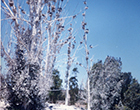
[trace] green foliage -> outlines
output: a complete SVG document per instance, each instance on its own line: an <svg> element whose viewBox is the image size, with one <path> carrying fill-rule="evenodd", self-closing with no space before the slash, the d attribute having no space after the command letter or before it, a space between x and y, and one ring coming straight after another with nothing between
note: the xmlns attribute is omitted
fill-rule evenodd
<svg viewBox="0 0 140 110"><path fill-rule="evenodd" d="M70 96L70 104L72 105L76 104L75 103L78 99L78 89L79 91L78 86L78 82L77 84L78 81L76 77L71 77L70 80L70 92L69 90Z"/></svg>
<svg viewBox="0 0 140 110"><path fill-rule="evenodd" d="M54 70L53 73L53 86L51 87L51 91L49 93L49 99L51 102L56 103L57 100L62 100L63 98L61 88L62 84L62 80L60 79L60 75L58 70Z"/></svg>
<svg viewBox="0 0 140 110"><path fill-rule="evenodd" d="M11 109L23 109L22 106L23 102L21 102L25 99L22 99L22 96L21 98L17 96L19 95L19 90L18 91L15 87L19 81L17 80L19 80L22 73L22 69L23 71L25 67L24 64L25 66L25 60L23 56L24 52L18 44L16 47L16 53L15 51L16 57L16 59L15 60L17 64L17 67L14 68L10 67L9 66L10 70L10 74L8 74L6 79L7 85L7 89L9 94L8 99L8 101L10 105L11 106L7 108L10 110ZM23 94L21 95L24 95L21 90L20 92Z"/></svg>
<svg viewBox="0 0 140 110"><path fill-rule="evenodd" d="M6 97L6 87L5 78L3 74L0 74L0 85L1 83L0 88L0 100L7 98Z"/></svg>
<svg viewBox="0 0 140 110"><path fill-rule="evenodd" d="M78 71L77 68L74 68L73 71L74 76L73 76L69 79L70 83L69 84L70 88L69 92L70 96L70 104L73 105L77 102L75 101L78 101L78 90L79 92L78 85L77 75Z"/></svg>
<svg viewBox="0 0 140 110"><path fill-rule="evenodd" d="M124 94L124 100L123 101L124 105L132 110L139 110L140 108L140 102L139 104L140 100L140 85L137 80L133 79L133 80L128 89Z"/></svg>
<svg viewBox="0 0 140 110"><path fill-rule="evenodd" d="M124 106L123 110L131 110L129 107L125 106Z"/></svg>
<svg viewBox="0 0 140 110"><path fill-rule="evenodd" d="M98 69L102 69L102 60L97 61L99 62L93 64L92 69L93 70Z"/></svg>
<svg viewBox="0 0 140 110"><path fill-rule="evenodd" d="M130 72L126 73L125 71L122 75L122 78L124 82L122 86L121 95L121 99L123 104L124 97L124 93L128 90L128 86L129 88L131 81L132 83L132 76Z"/></svg>
<svg viewBox="0 0 140 110"><path fill-rule="evenodd" d="M7 76L6 80L7 84L8 96L8 101L10 105L10 106L6 108L10 110L12 109L19 110L37 110L42 109L44 105L42 104L41 99L39 93L39 89L37 85L39 80L38 78L39 76L39 72L40 68L38 64L37 63L31 64L25 60L24 51L24 50L21 45L17 45L16 48L16 53L15 51L16 59L15 57L16 65L18 66L14 66L10 67L9 65L10 70L8 75Z"/></svg>
<svg viewBox="0 0 140 110"><path fill-rule="evenodd" d="M120 58L116 58L109 56L108 55L103 64L101 60L94 64L91 71L89 76L90 82L91 100L91 107L93 110L96 109L110 110L114 110L116 104L117 106L120 100L122 87L122 86L124 82L122 78L122 74L121 69L122 63Z"/></svg>

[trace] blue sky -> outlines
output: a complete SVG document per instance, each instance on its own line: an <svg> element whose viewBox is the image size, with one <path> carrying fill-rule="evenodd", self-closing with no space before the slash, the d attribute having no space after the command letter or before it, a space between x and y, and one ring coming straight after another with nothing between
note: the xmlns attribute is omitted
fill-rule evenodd
<svg viewBox="0 0 140 110"><path fill-rule="evenodd" d="M89 10L87 11L87 15L86 20L88 23L88 27L89 25L90 32L88 36L88 44L99 45L90 52L94 55L94 60L95 62L99 59L104 61L107 55L113 56L116 57L121 57L123 65L122 66L122 71L125 72L132 72L132 76L139 80L140 82L140 0L87 0L88 6L89 6Z"/></svg>

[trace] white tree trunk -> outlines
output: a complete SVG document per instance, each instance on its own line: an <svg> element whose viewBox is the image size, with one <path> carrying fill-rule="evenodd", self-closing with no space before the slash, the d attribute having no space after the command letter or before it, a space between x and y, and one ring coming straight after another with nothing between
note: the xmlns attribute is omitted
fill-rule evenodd
<svg viewBox="0 0 140 110"><path fill-rule="evenodd" d="M65 105L69 105L68 104L70 98L69 91L69 86L70 68L73 61L73 60L70 55L71 54L71 50L75 48L71 47L74 45L72 40L76 40L74 36L72 36L73 30L72 32L72 27L70 27L70 31L68 28L69 35L66 37L62 32L66 30L67 27L65 23L64 23L66 18L72 18L72 25L75 17L74 16L77 16L79 13L73 16L68 16L64 16L64 12L61 10L65 9L65 5L63 1L64 0L27 0L26 2L29 6L29 8L23 10L23 6L14 5L14 2L10 7L8 0L2 0L3 4L4 3L5 7L2 6L4 11L9 16L5 19L11 19L11 26L13 30L15 33L15 38L24 48L25 52L25 56L29 64L33 64L38 63L40 67L40 73L44 73L45 75L43 76L42 74L41 79L42 77L46 78L46 82L43 82L43 80L40 80L40 84L39 85L43 95L44 91L46 91L50 89L51 83L50 85L52 72L55 63L58 56L57 55L63 46L69 43L68 60L67 65L68 63L67 74L66 97L65 101ZM14 63L14 61L10 55L5 51L6 49L6 45L5 48L2 44L2 49L4 53L6 58L8 58L7 61L11 66L12 67ZM26 38L28 43L22 38L27 37L28 34L28 39ZM44 51L47 51L46 54L44 54ZM13 1L14 0L9 0L9 1ZM69 0L67 0L67 4ZM87 54L87 50L86 48L86 52ZM87 64L88 66L88 62L87 60ZM87 69L88 71L88 67L87 65ZM29 72L29 68L28 66L28 70ZM41 85L45 85L44 87ZM42 81L43 84L41 84ZM44 27L46 28L41 28ZM87 49L87 44L86 47ZM47 50L46 49L47 46Z"/></svg>
<svg viewBox="0 0 140 110"><path fill-rule="evenodd" d="M87 110L90 110L90 80L88 76L88 96L87 103L88 101Z"/></svg>
<svg viewBox="0 0 140 110"><path fill-rule="evenodd" d="M65 101L65 105L68 105L69 97L70 99L69 90L69 70L68 73L68 78L66 90L66 96Z"/></svg>

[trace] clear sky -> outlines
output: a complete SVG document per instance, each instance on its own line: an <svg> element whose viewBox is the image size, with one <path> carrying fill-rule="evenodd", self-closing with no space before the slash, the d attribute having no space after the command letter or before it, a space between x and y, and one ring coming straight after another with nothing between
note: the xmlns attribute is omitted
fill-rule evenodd
<svg viewBox="0 0 140 110"><path fill-rule="evenodd" d="M94 59L95 63L98 59L104 61L107 55L117 57L121 57L123 65L122 66L122 71L125 72L132 72L132 76L139 80L140 83L140 0L87 0L87 1L89 8L87 12L86 22L87 21L88 22L88 26L90 30L90 32L88 36L88 42L89 44L98 45L97 47L92 50L90 54L94 55Z"/></svg>

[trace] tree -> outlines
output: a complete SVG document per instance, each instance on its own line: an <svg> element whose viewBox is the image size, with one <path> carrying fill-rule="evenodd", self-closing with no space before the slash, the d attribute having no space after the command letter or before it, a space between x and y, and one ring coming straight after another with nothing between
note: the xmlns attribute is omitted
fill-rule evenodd
<svg viewBox="0 0 140 110"><path fill-rule="evenodd" d="M73 76L69 79L70 81L69 85L70 87L69 94L70 92L70 104L73 105L77 102L75 101L78 101L78 96L79 90L78 85L77 72L78 74L77 68L74 68L73 71L75 75Z"/></svg>
<svg viewBox="0 0 140 110"><path fill-rule="evenodd" d="M128 89L131 84L132 80L133 80L132 76L130 72L126 73L128 72L124 72L122 76L122 79L124 82L122 86L121 97L122 104L124 99L124 94Z"/></svg>
<svg viewBox="0 0 140 110"><path fill-rule="evenodd" d="M121 67L122 63L120 58L118 59L117 59L113 57L107 56L104 63L101 62L103 61L99 61L95 64L94 64L90 73L90 80L91 98L91 105L92 103L91 109L95 110L97 109L101 109L101 110L105 109L118 110L137 110L139 107L139 103L136 102L139 102L139 85L137 81L135 79L133 80L130 72L126 73L127 72L121 72Z"/></svg>
<svg viewBox="0 0 140 110"><path fill-rule="evenodd" d="M54 70L53 73L53 86L51 87L51 91L49 93L49 100L54 103L56 103L57 100L61 100L62 96L62 89L61 91L62 83L62 79L60 79L60 75L58 70Z"/></svg>
<svg viewBox="0 0 140 110"><path fill-rule="evenodd" d="M99 63L94 64L91 72L90 73L90 77L91 95L91 99L92 109L96 110L99 109L114 109L115 105L117 105L121 99L121 96L122 86L124 82L122 78L123 75L121 71L121 67L122 63L120 58L118 59L113 58L115 57L110 57L108 56L105 60L105 61L103 64L102 61L97 62Z"/></svg>
<svg viewBox="0 0 140 110"><path fill-rule="evenodd" d="M52 75L54 68L55 64L57 61L58 56L57 56L63 46L64 48L65 44L69 45L70 49L68 47L68 55L67 53L68 59L67 76L69 76L69 70L74 58L71 58L69 50L72 49L74 47L73 42L77 39L73 34L72 36L73 30L73 24L76 17L79 13L69 16L65 13L65 8L69 0L66 1L62 0L30 0L22 1L11 0L7 1L6 0L2 0L2 4L1 7L3 11L2 12L3 22L9 23L7 27L11 27L8 31L8 35L6 36L7 40L2 42L1 43L2 56L7 64L7 76L13 81L9 81L8 80L10 86L15 84L10 84L15 82L17 84L16 87L19 88L19 80L25 81L28 87L22 87L32 94L31 98L26 92L27 97L28 97L26 101L20 105L27 105L23 107L25 108L30 104L35 103L34 99L39 102L41 102L44 106L45 102L45 98L47 95L49 90L53 83L52 80ZM19 55L20 58L24 58L25 62L20 65L23 68L19 68L17 64L18 64L16 57L16 51L21 51L22 57ZM10 91L15 91L16 99L18 99L18 96L23 96L18 93L18 89L15 90L11 87ZM87 34L85 27L86 23L81 25ZM19 46L19 50L14 49L12 48L18 46ZM88 9L87 5L84 9L84 13ZM69 19L69 24L67 24L66 19ZM29 99L33 103L28 103ZM83 4L86 4L85 0ZM69 88L69 82L67 85ZM66 101L68 98L66 96ZM82 15L85 16L85 14Z"/></svg>
<svg viewBox="0 0 140 110"><path fill-rule="evenodd" d="M124 106L131 109L132 110L138 110L140 107L140 102L139 104L140 100L140 85L136 79L133 79L132 82L125 93L124 94L124 98L123 102Z"/></svg>
<svg viewBox="0 0 140 110"><path fill-rule="evenodd" d="M0 101L3 100L5 100L7 97L7 89L6 85L5 76L4 75L0 73L0 92L1 90L0 95Z"/></svg>
<svg viewBox="0 0 140 110"><path fill-rule="evenodd" d="M70 69L72 64L75 60L75 55L81 44L83 44L83 41L85 45L86 57L86 63L87 67L86 68L87 74L89 73L88 62L88 57L89 53L87 47L87 35L89 31L90 30L86 29L86 27L87 23L85 21L86 11L88 8L86 0L83 2L85 7L83 12L82 14L83 18L82 25L82 29L84 32L83 38L81 42L80 40L80 45L78 45L74 53L73 54L72 56L72 50L75 49L75 45L76 43L75 36L73 37L73 35L72 36L73 27L72 29L72 24L70 24L70 28L68 29L69 33L69 37L68 39L71 39L69 40L68 44L67 53L67 65L66 69L67 67L66 76L66 82L65 80L66 84L66 94L65 101L65 105L68 105L68 102L70 98L69 91L69 82L70 84L69 80L70 74ZM88 93L89 98L88 96L88 110L90 110L90 103L89 101L90 97ZM82 66L82 64L77 62L76 64L80 64L78 65ZM75 17L79 14L75 15L74 14L73 18L77 18ZM73 38L71 37L75 38L73 39L75 40L69 38ZM88 87L89 89L89 86Z"/></svg>
<svg viewBox="0 0 140 110"><path fill-rule="evenodd" d="M22 107L24 107L22 101L24 100L20 97L22 97L22 95L19 94L21 91L23 95L24 98L25 96L25 100L27 97L25 95L25 91L21 89L23 89L23 85L20 84L24 83L24 81L20 79L22 78L24 74L23 75L23 71L25 68L25 60L23 56L24 52L18 44L16 47L16 53L15 51L16 56L15 61L17 66L14 66L14 69L13 67L9 67L10 69L9 74L7 76L6 80L7 84L7 88L9 92L8 97L8 101L10 105L11 106L7 108L11 109L9 108L14 109L22 109ZM24 108L25 110L26 108L26 107ZM21 75L22 77L19 76ZM19 86L20 85L22 86Z"/></svg>
<svg viewBox="0 0 140 110"><path fill-rule="evenodd" d="M90 82L90 90L91 100L90 98L91 108L92 110L95 109L96 110L97 109L102 110L101 103L102 103L102 99L99 92L95 89L93 88L96 88L97 85L95 84L99 84L99 80L98 82L99 78L99 76L102 71L103 67L101 59L100 61L99 61L95 64L93 65L89 76ZM100 88L102 88L101 86Z"/></svg>
<svg viewBox="0 0 140 110"><path fill-rule="evenodd" d="M16 55L15 62L17 66L12 67L9 71L9 73L7 77L7 84L8 84L7 88L9 92L8 101L10 105L11 106L7 108L10 109L17 109L30 110L34 109L35 110L42 109L44 107L44 103L42 103L43 99L42 101L40 94L38 93L40 92L39 87L38 85L39 81L38 77L40 77L39 73L40 68L38 64L37 63L33 64L27 63L24 56L24 51L22 45L17 45L16 48Z"/></svg>

